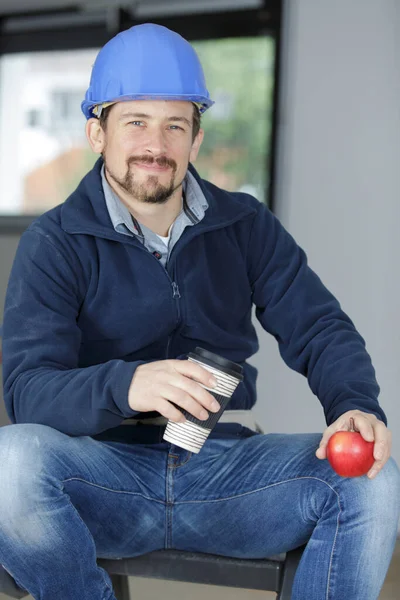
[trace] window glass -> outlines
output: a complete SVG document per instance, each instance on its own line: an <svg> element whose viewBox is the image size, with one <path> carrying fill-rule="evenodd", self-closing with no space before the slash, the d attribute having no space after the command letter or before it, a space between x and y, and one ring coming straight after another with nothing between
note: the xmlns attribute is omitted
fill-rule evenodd
<svg viewBox="0 0 400 600"><path fill-rule="evenodd" d="M208 88L215 103L203 116L202 125L205 131L205 137L195 166L203 177L223 188L232 191L245 191L254 195L260 200L266 200L269 181L269 161L271 133L274 73L274 40L270 37L256 37L252 38L227 39L194 43L204 69Z"/></svg>
<svg viewBox="0 0 400 600"><path fill-rule="evenodd" d="M21 215L38 214L64 201L98 158L89 147L84 132L85 120L79 107L89 82L90 74L98 49L73 51L29 53L5 55L0 58L0 215ZM203 41L194 43L203 65L210 94L216 103L202 118L202 125L205 130L205 139L195 166L203 177L225 189L247 191L264 201L269 182L268 163L270 144L273 87L274 41L271 37L257 37Z"/></svg>

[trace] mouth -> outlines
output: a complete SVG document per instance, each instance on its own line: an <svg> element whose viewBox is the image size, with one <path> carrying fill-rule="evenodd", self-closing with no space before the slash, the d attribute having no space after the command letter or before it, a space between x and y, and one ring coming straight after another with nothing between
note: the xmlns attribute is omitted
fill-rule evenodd
<svg viewBox="0 0 400 600"><path fill-rule="evenodd" d="M136 162L133 164L137 167L147 171L160 172L166 172L170 170L170 168L168 165L164 166L160 166L156 163L149 164L147 163Z"/></svg>

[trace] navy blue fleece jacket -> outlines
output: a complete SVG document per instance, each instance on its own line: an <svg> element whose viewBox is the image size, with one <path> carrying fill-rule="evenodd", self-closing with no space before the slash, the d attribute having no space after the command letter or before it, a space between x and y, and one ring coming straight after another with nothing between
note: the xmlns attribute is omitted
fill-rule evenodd
<svg viewBox="0 0 400 600"><path fill-rule="evenodd" d="M311 390L320 399L328 425L350 408L375 414L386 423L386 418L377 401L379 390L372 364L363 340L337 301L307 264L306 255L266 206L247 194L226 192L203 180L190 165L209 205L202 221L185 230L173 250L166 270L138 240L114 231L105 203L100 173L101 158L64 203L41 216L22 235L10 277L5 306L3 340L4 397L10 419L15 423L43 423L70 435L95 435L120 425L123 419L138 415L128 406L128 389L136 368L146 362L171 358L183 358L198 345L244 365L244 382L239 385L227 409L250 409L256 402L256 369L246 362L259 348L251 316L253 303L258 318L264 329L276 338L282 358L288 366L307 377Z"/></svg>

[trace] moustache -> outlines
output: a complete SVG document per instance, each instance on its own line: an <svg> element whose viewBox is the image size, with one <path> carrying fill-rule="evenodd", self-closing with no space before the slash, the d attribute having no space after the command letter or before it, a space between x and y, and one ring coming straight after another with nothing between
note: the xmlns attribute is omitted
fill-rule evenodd
<svg viewBox="0 0 400 600"><path fill-rule="evenodd" d="M177 165L174 160L164 156L154 158L145 154L144 156L134 156L129 158L128 163L128 167L132 164L139 163L151 165L151 164L155 163L162 168L169 167L176 171Z"/></svg>

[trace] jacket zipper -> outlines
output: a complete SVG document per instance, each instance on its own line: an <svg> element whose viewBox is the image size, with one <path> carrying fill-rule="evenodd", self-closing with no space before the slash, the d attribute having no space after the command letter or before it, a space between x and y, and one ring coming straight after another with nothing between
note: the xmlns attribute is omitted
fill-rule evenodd
<svg viewBox="0 0 400 600"><path fill-rule="evenodd" d="M178 285L175 281L173 281L167 269L162 266L157 258L149 252L153 256L154 260L156 260L160 267L164 272L171 284L172 290L172 295L176 302L177 316L176 325L174 330L168 337L167 345L166 350L166 358L168 358L171 344L173 338L181 322L181 313L180 308L179 301L181 297ZM145 252L149 251L143 247L139 247L139 249Z"/></svg>
<svg viewBox="0 0 400 600"><path fill-rule="evenodd" d="M179 288L176 282L173 281L172 283L173 293L173 297L177 299L181 298L179 290Z"/></svg>
<svg viewBox="0 0 400 600"><path fill-rule="evenodd" d="M173 332L168 336L166 351L166 359L168 359L170 350L171 343L176 332L180 324L181 318L179 301L181 297L178 285L175 281L172 281L173 298L177 301L176 302L178 316L175 328Z"/></svg>

